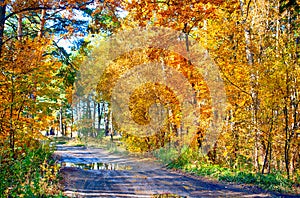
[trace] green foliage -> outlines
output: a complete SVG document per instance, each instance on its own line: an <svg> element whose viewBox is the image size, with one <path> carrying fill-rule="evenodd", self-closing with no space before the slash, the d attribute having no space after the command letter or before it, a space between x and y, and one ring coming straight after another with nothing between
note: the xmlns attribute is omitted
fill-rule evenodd
<svg viewBox="0 0 300 198"><path fill-rule="evenodd" d="M100 131L98 130L96 137L96 138L101 140L102 139L105 137L105 130L104 129L100 129Z"/></svg>
<svg viewBox="0 0 300 198"><path fill-rule="evenodd" d="M115 142L108 142L106 146L106 148L109 152L113 153L117 153L118 152L118 148Z"/></svg>
<svg viewBox="0 0 300 198"><path fill-rule="evenodd" d="M204 156L199 153L198 153L194 151L190 148L186 147L183 147L181 150L181 152L176 159L169 163L168 166L170 168L184 168L184 167L189 165L192 162L196 162L201 159L202 160L206 160Z"/></svg>
<svg viewBox="0 0 300 198"><path fill-rule="evenodd" d="M275 172L268 174L254 173L249 170L245 169L241 170L224 167L220 165L213 164L204 156L201 153L193 151L190 149L186 149L180 156L179 158L168 164L168 168L175 168L179 169L202 176L210 176L215 178L221 181L241 183L248 184L253 184L268 190L274 190L280 192L286 191L288 192L292 192L292 187L295 182L291 180L286 178L284 174L280 172Z"/></svg>
<svg viewBox="0 0 300 198"><path fill-rule="evenodd" d="M10 196L11 197L55 197L63 197L59 194L58 181L58 170L59 168L53 159L51 159L52 152L48 145L41 145L37 148L28 148L24 146L24 149L20 147L18 149L20 153L17 157L13 158L11 154L10 157L5 157L9 151L1 152L0 169L1 169L0 176L0 195L4 197Z"/></svg>
<svg viewBox="0 0 300 198"><path fill-rule="evenodd" d="M163 147L158 149L153 152L154 156L159 159L162 163L167 164L169 164L176 159L178 155L178 151L174 148L165 148Z"/></svg>
<svg viewBox="0 0 300 198"><path fill-rule="evenodd" d="M265 174L257 173L245 172L241 172L237 171L227 175L219 175L219 180L223 181L250 184L254 184L266 189L280 191L287 191L291 190L291 189L293 182L284 177L281 173L275 173Z"/></svg>

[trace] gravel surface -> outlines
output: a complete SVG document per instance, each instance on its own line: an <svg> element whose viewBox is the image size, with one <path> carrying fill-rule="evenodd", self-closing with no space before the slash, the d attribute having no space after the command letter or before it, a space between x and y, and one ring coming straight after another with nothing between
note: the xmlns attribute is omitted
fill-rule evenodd
<svg viewBox="0 0 300 198"><path fill-rule="evenodd" d="M167 169L162 165L151 158L140 158L136 157L112 154L102 149L79 147L74 147L58 145L54 155L62 165L61 174L63 178L62 183L64 187L64 194L70 197L164 197L297 197L265 191L254 186L222 183L203 177L194 176L177 171Z"/></svg>

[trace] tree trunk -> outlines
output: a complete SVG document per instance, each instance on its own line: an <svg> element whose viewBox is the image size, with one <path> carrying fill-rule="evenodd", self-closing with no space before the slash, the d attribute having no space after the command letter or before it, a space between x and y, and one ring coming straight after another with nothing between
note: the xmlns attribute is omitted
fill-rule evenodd
<svg viewBox="0 0 300 198"><path fill-rule="evenodd" d="M59 117L60 131L62 135L64 135L63 132L63 127L62 118L63 120L62 111L62 107L60 107L59 116Z"/></svg>
<svg viewBox="0 0 300 198"><path fill-rule="evenodd" d="M264 159L264 163L263 164L261 173L264 174L264 171L267 165L267 162L269 165L270 161L268 163L269 152L270 146L270 142L268 139L266 151Z"/></svg>
<svg viewBox="0 0 300 198"><path fill-rule="evenodd" d="M66 137L67 135L67 123L64 123L64 133Z"/></svg>
<svg viewBox="0 0 300 198"><path fill-rule="evenodd" d="M288 142L289 136L288 138L289 130L288 121L289 117L288 115L287 104L284 108L285 124L285 139L284 152L285 166L288 178L289 179L290 172L289 169L289 140Z"/></svg>
<svg viewBox="0 0 300 198"><path fill-rule="evenodd" d="M14 150L15 144L14 146L15 140L14 141L15 137L15 131L13 125L13 114L14 94L15 96L14 89L14 79L12 74L11 77L11 82L12 86L10 106L10 118L9 120L10 128L9 132L10 136L10 147L13 154L13 158L14 156Z"/></svg>
<svg viewBox="0 0 300 198"><path fill-rule="evenodd" d="M88 95L87 100L87 107L86 112L87 118L88 124L87 122L88 126L87 127L89 130L86 135L91 137L93 136L92 125L93 127L92 121L92 117L91 108L92 110L91 106L90 95Z"/></svg>
<svg viewBox="0 0 300 198"><path fill-rule="evenodd" d="M109 134L109 113L111 112L109 112L105 114L105 136L108 136Z"/></svg>
<svg viewBox="0 0 300 198"><path fill-rule="evenodd" d="M20 42L22 39L23 32L22 27L23 29L22 25L23 26L22 24L23 16L22 14L18 14L17 17L18 21L17 32L17 37Z"/></svg>
<svg viewBox="0 0 300 198"><path fill-rule="evenodd" d="M74 118L74 114L73 107L71 107L71 121L70 134L71 139L73 136L73 128Z"/></svg>
<svg viewBox="0 0 300 198"><path fill-rule="evenodd" d="M46 20L45 18L46 16L46 10L44 9L42 9L41 14L40 28L38 33L38 37L41 37L39 38L43 37L43 32Z"/></svg>
<svg viewBox="0 0 300 198"><path fill-rule="evenodd" d="M284 158L285 166L288 178L288 180L290 175L289 162L290 162L289 155L290 145L290 141L289 130L290 132L289 122L290 118L289 113L289 104L290 102L289 97L291 93L290 92L290 88L289 84L290 84L289 80L290 78L289 73L287 68L286 70L286 89L285 98L284 96L285 105L283 110L284 114L285 128L284 126L285 137L284 154Z"/></svg>
<svg viewBox="0 0 300 198"><path fill-rule="evenodd" d="M272 149L271 151L272 145L272 134L274 121L275 117L274 110L272 110L272 120L270 124L271 124L269 131L267 143L266 152L264 158L264 162L262 168L262 174L264 174L264 171L267 165L268 165L268 172L270 171L271 163L271 153Z"/></svg>
<svg viewBox="0 0 300 198"><path fill-rule="evenodd" d="M270 143L269 154L269 159L268 170L268 174L272 173L271 172L271 168L272 156L272 142Z"/></svg>
<svg viewBox="0 0 300 198"><path fill-rule="evenodd" d="M101 120L103 116L104 110L105 112L105 103L102 103L101 109L100 106L101 103L98 103L98 135L101 131Z"/></svg>
<svg viewBox="0 0 300 198"><path fill-rule="evenodd" d="M2 55L2 49L3 41L4 31L5 21L6 5L3 5L5 0L0 0L0 58Z"/></svg>
<svg viewBox="0 0 300 198"><path fill-rule="evenodd" d="M254 58L253 54L251 50L251 38L250 27L245 26L244 31L245 42L246 46L245 45L246 56L248 63L250 67L251 92L252 104L252 119L254 131L254 139L255 137L254 144L254 153L253 157L255 170L257 171L259 170L258 151L258 137L259 131L257 118L259 105L258 102L257 81L257 70L254 66ZM241 14L243 18L245 15L244 4L243 0L240 0L240 4ZM249 8L249 5L246 7ZM246 23L246 21L243 22ZM248 9L247 12L249 11Z"/></svg>
<svg viewBox="0 0 300 198"><path fill-rule="evenodd" d="M111 110L109 115L111 115L109 117L110 121L110 125L109 125L111 137L114 135L113 125L112 120L112 110Z"/></svg>
<svg viewBox="0 0 300 198"><path fill-rule="evenodd" d="M97 105L96 101L93 101L93 125L92 123L93 127L92 129L93 131L93 137L97 137L96 124L96 113Z"/></svg>
<svg viewBox="0 0 300 198"><path fill-rule="evenodd" d="M99 133L101 129L100 130L101 122L101 110L100 103L97 103L97 107L98 119L98 135Z"/></svg>

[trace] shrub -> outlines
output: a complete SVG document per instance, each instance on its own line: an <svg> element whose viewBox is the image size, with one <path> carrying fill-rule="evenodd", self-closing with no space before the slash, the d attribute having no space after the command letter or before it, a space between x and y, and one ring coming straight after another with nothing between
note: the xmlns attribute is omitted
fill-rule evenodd
<svg viewBox="0 0 300 198"><path fill-rule="evenodd" d="M21 151L18 155L13 158L12 152L8 150L4 150L1 152L0 169L1 169L0 176L0 194L4 197L34 197L59 196L58 179L58 167L54 160L51 159L52 152L48 145L41 145L37 148L23 148L19 147L18 150Z"/></svg>
<svg viewBox="0 0 300 198"><path fill-rule="evenodd" d="M243 169L246 168L242 166L243 170L239 169L234 169L223 167L220 165L213 164L202 154L197 151L194 151L190 149L186 149L179 157L168 164L168 168L179 168L191 173L194 173L201 176L211 176L221 181L241 183L248 184L254 184L268 190L285 191L290 191L294 183L292 180L288 180L283 174L279 172L275 172L268 174L254 173L250 171L252 169Z"/></svg>

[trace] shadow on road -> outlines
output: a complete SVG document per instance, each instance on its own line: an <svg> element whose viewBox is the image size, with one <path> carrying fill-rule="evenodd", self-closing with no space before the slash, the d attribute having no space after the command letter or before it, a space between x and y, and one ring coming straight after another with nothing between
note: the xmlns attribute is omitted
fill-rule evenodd
<svg viewBox="0 0 300 198"><path fill-rule="evenodd" d="M92 148L80 147L70 147L62 145L58 145L55 155L62 165L61 174L63 178L62 182L64 186L64 194L71 197L287 197L274 193L270 193L255 187L233 184L225 184L199 177L187 175L164 168L162 165L152 159L121 156L109 153L105 150Z"/></svg>

